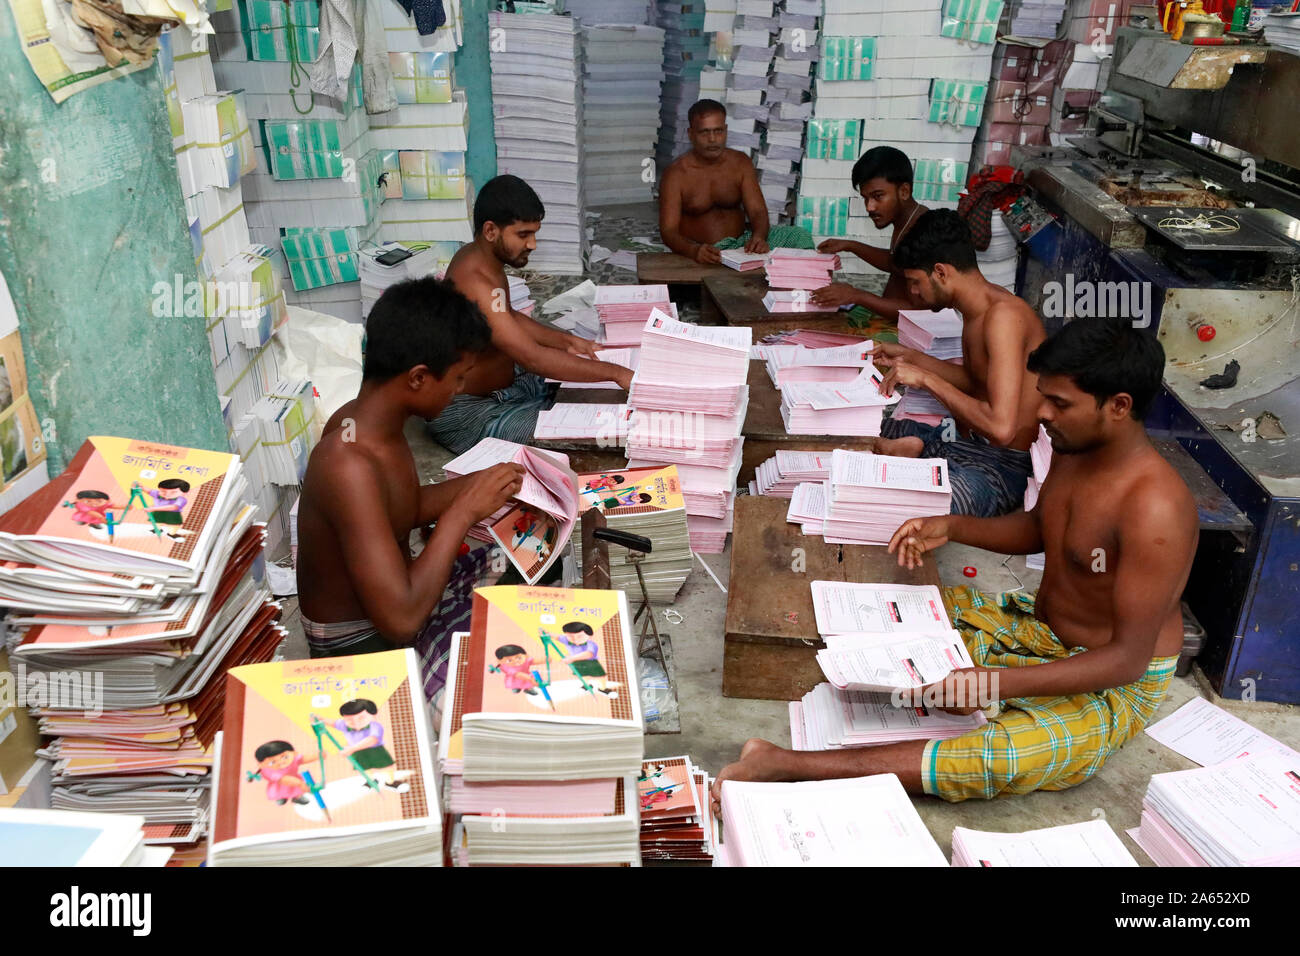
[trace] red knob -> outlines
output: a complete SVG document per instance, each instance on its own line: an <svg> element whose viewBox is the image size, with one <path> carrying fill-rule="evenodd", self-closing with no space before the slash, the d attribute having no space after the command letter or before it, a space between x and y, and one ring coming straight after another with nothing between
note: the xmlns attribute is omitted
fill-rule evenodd
<svg viewBox="0 0 1300 956"><path fill-rule="evenodd" d="M1214 326L1203 323L1196 328L1196 334L1199 340L1203 342L1208 342L1215 338L1216 334L1216 330Z"/></svg>
<svg viewBox="0 0 1300 956"><path fill-rule="evenodd" d="M971 566L967 566L963 568L963 574L968 577L975 577L977 573L976 567Z"/></svg>

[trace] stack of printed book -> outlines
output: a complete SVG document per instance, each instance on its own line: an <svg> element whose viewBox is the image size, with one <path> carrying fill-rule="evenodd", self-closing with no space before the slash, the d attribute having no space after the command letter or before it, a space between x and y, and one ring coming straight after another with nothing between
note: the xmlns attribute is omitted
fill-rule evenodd
<svg viewBox="0 0 1300 956"><path fill-rule="evenodd" d="M638 796L641 820L641 851L643 860L711 860L718 837L718 819L710 812L709 793L713 778L693 764L688 756L645 759L638 780Z"/></svg>

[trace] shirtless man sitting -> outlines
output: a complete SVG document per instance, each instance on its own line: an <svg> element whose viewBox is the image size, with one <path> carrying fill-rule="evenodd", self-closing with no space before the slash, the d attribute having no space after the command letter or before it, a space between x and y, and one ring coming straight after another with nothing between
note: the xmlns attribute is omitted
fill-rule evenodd
<svg viewBox="0 0 1300 956"><path fill-rule="evenodd" d="M455 253L445 277L481 310L491 328L491 344L468 375L463 394L457 396L439 418L429 424L432 436L457 456L488 435L525 444L533 439L538 412L551 405L552 395L545 378L574 382L614 381L627 390L633 373L627 368L595 359L596 343L543 324L511 308L505 264L522 269L527 263L546 210L536 192L518 177L503 174L487 182L476 197L474 209L475 238Z"/></svg>
<svg viewBox="0 0 1300 956"><path fill-rule="evenodd" d="M415 644L424 669L425 689L432 701L444 684L451 629L442 619L444 593L454 576L465 535L477 521L495 512L521 487L523 467L508 463L434 485L422 485L403 428L409 417L435 417L474 374L477 360L489 347L490 331L477 307L443 281L425 278L398 284L385 291L368 316L361 392L332 416L310 458L299 505L297 582L303 623L312 657L351 655ZM410 557L410 531L437 522L419 557Z"/></svg>
<svg viewBox="0 0 1300 956"><path fill-rule="evenodd" d="M886 455L948 459L953 513L991 517L1021 507L1032 466L1028 451L1037 434L1035 377L1026 371L1026 358L1046 337L1040 318L1023 300L986 280L979 271L969 229L956 211L934 209L921 215L894 252L894 264L906 277L909 295L918 305L937 310L952 307L963 315L962 365L948 363L894 343L876 343L876 365L889 369L881 389L889 395L897 384L927 389L952 412L956 424L933 426L891 417L884 422L874 450Z"/></svg>
<svg viewBox="0 0 1300 956"><path fill-rule="evenodd" d="M1143 414L1160 389L1165 357L1158 341L1119 319L1081 319L1070 323L1030 354L1029 368L1038 374L1039 413L1056 453L1035 510L988 519L952 515L907 520L888 546L909 569L948 540L1009 554L1045 552L1046 566L1036 599L1021 592L1004 595L1005 605L970 588L946 588L945 605L976 663L923 690L921 697L945 709L971 714L977 705L1001 701L1000 712L986 724L957 738L823 752L792 752L758 739L745 743L740 760L724 769L718 779L789 781L895 773L908 791L953 801L1073 787L1087 780L1153 717L1172 679L1184 638L1180 602L1199 536L1197 506L1183 481L1152 446L1143 427Z"/></svg>
<svg viewBox="0 0 1300 956"><path fill-rule="evenodd" d="M768 253L769 218L755 168L746 154L726 147L727 131L725 106L715 100L703 99L694 104L687 113L692 150L675 160L663 174L659 203L660 236L669 249L703 264L720 264L722 254L714 244L729 238L744 236L748 222L749 234L743 245L745 252Z"/></svg>
<svg viewBox="0 0 1300 956"><path fill-rule="evenodd" d="M866 151L854 165L851 175L852 188L863 197L868 215L878 230L892 229L889 248L885 249L846 239L827 239L816 247L823 253L851 253L889 275L886 285L880 296L867 292L846 283L833 283L812 292L813 303L830 310L845 305L860 305L885 318L896 319L899 310L914 308L907 294L906 280L893 261L893 251L917 219L927 209L913 198L913 166L905 153L893 147L879 146Z"/></svg>

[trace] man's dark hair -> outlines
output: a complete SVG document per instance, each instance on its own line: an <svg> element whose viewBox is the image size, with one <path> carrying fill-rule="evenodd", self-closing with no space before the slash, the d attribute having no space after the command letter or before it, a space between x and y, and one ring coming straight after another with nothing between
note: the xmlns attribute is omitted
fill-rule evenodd
<svg viewBox="0 0 1300 956"><path fill-rule="evenodd" d="M718 101L708 98L699 100L688 109L688 125L693 127L697 118L715 112L720 113L726 118L726 108L724 104Z"/></svg>
<svg viewBox="0 0 1300 956"><path fill-rule="evenodd" d="M545 215L545 207L537 193L523 180L513 175L503 174L491 179L479 190L475 200L473 215L474 231L476 235L481 232L485 223L490 221L503 228L518 222L541 222Z"/></svg>
<svg viewBox="0 0 1300 956"><path fill-rule="evenodd" d="M1130 320L1115 318L1074 319L1049 337L1028 356L1027 367L1030 372L1041 375L1061 375L1069 377L1079 389L1093 396L1099 407L1115 394L1126 393L1133 399L1132 416L1141 421L1160 390L1165 366L1165 352L1156 338L1133 327Z"/></svg>
<svg viewBox="0 0 1300 956"><path fill-rule="evenodd" d="M871 179L882 178L893 185L909 184L913 182L914 173L912 164L907 155L900 150L890 146L877 146L865 152L854 164L851 175L852 187L856 190Z"/></svg>
<svg viewBox="0 0 1300 956"><path fill-rule="evenodd" d="M899 243L893 254L893 265L899 269L918 269L930 273L938 263L945 263L963 272L969 271L977 266L976 253L968 225L957 212L947 209L933 209L923 213Z"/></svg>
<svg viewBox="0 0 1300 956"><path fill-rule="evenodd" d="M339 712L341 716L351 716L365 712L373 716L377 714L377 706L372 700L366 699L354 699L340 705Z"/></svg>
<svg viewBox="0 0 1300 956"><path fill-rule="evenodd" d="M445 280L424 277L399 283L387 289L372 308L366 322L366 338L363 362L363 380L386 381L423 363L439 378L467 352L483 352L491 342L491 331L479 308Z"/></svg>

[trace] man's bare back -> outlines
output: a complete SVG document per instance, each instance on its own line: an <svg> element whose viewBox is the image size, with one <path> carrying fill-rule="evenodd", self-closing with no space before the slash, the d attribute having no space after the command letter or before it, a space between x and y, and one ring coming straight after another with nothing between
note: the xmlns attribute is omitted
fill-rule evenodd
<svg viewBox="0 0 1300 956"><path fill-rule="evenodd" d="M1160 579L1185 580L1195 554L1198 521L1195 503L1183 480L1150 444L1110 466L1090 466L1090 459L1078 455L1056 454L1035 508L1045 553L1045 570L1036 600L1036 616L1048 624L1064 644L1095 649L1111 642L1113 594L1124 555L1121 539L1125 530L1149 521L1152 507L1168 513L1168 520L1154 522L1165 565L1124 571L1152 576L1147 594L1169 593ZM1161 610L1161 622L1153 657L1178 655L1183 644L1183 625L1177 590Z"/></svg>
<svg viewBox="0 0 1300 956"><path fill-rule="evenodd" d="M963 314L963 330L962 339L963 361L971 380L973 397L982 401L989 401L988 381L990 361L988 327L992 323L1013 325L1021 347L1015 358L1016 367L1023 369L1029 354L1046 339L1046 334L1041 321L1024 300L1000 287L990 284L991 301L988 310L977 314ZM1022 378L1014 438L1007 446L1021 451L1028 450L1038 434L1037 408L1041 399L1036 387L1037 376L1025 372ZM964 433L971 425L958 419L958 424Z"/></svg>
<svg viewBox="0 0 1300 956"><path fill-rule="evenodd" d="M678 230L683 236L696 242L711 245L725 238L741 235L747 229L747 219L743 203L743 189L745 177L753 174L753 166L749 158L737 150L726 149L721 160L715 163L703 163L691 152L679 157L665 171L663 185L664 195L680 196L680 215Z"/></svg>
<svg viewBox="0 0 1300 956"><path fill-rule="evenodd" d="M475 243L468 243L456 252L447 269L446 278L463 294L477 305L484 315L489 317L509 308L509 286L505 271L498 259L482 250ZM510 386L515 376L515 363L507 354L491 345L486 352L480 354L474 368L466 381L465 394L483 396Z"/></svg>
<svg viewBox="0 0 1300 956"><path fill-rule="evenodd" d="M367 615L354 590L343 557L348 543L339 540L333 524L319 509L323 505L346 498L355 469L372 471L382 489L389 528L374 528L376 534L391 533L408 565L410 560L409 536L417 521L419 502L419 476L411 450L405 439L383 442L366 433L374 429L344 428L344 421L353 419L356 403L355 399L338 409L328 422L322 438L312 453L312 465L305 478L298 519L299 545L297 567L300 586L299 602L303 616L312 621L335 622L367 619Z"/></svg>

